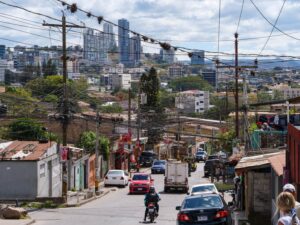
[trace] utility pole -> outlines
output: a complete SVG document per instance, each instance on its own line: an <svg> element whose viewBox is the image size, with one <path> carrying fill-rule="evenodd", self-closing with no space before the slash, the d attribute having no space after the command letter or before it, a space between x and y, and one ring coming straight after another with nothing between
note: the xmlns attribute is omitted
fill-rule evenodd
<svg viewBox="0 0 300 225"><path fill-rule="evenodd" d="M239 89L238 84L239 74L239 70L243 69L244 68L257 68L257 65L251 66L239 66L238 61L238 33L236 33L234 34L235 40L235 65L233 66L217 66L217 68L234 68L235 70L235 129L236 139L239 139ZM226 88L227 90L227 87Z"/></svg>
<svg viewBox="0 0 300 225"><path fill-rule="evenodd" d="M66 28L84 28L86 27L75 25L66 25L66 18L63 11L62 22L62 24L52 24L44 23L43 26L54 27L61 27L62 29L62 47L63 47L62 51L63 71L63 112L61 116L62 120L62 132L63 146L67 146L67 134L69 119L69 108L68 103L67 82L67 60L66 39ZM70 190L71 188L71 168L72 156L72 152L69 153L68 166L68 176L67 189Z"/></svg>
<svg viewBox="0 0 300 225"><path fill-rule="evenodd" d="M239 76L238 71L239 71L238 64L238 33L236 33L234 34L235 40L235 132L237 140L239 137L239 96L238 79Z"/></svg>
<svg viewBox="0 0 300 225"><path fill-rule="evenodd" d="M131 135L131 89L129 86L128 93L128 134Z"/></svg>
<svg viewBox="0 0 300 225"><path fill-rule="evenodd" d="M100 176L99 159L99 135L100 123L100 119L99 110L97 106L96 119L96 135L95 152L95 157L96 155L95 164L95 175L96 173L95 180L95 192L98 192L99 190Z"/></svg>

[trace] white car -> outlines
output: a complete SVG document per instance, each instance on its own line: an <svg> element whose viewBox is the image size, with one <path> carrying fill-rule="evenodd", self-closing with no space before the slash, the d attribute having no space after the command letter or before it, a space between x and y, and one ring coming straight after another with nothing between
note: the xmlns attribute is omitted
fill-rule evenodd
<svg viewBox="0 0 300 225"><path fill-rule="evenodd" d="M219 193L215 185L211 183L206 183L208 184L201 184L192 186L190 195L195 195L200 194L204 192L209 192L219 194Z"/></svg>
<svg viewBox="0 0 300 225"><path fill-rule="evenodd" d="M128 173L122 170L109 170L105 177L104 184L104 186L108 186L111 185L124 187L128 185L128 182L129 178Z"/></svg>

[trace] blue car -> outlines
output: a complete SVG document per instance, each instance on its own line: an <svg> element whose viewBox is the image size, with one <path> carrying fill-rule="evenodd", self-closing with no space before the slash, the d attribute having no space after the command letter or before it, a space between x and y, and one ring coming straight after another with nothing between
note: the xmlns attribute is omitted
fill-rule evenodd
<svg viewBox="0 0 300 225"><path fill-rule="evenodd" d="M164 174L165 172L166 165L166 161L164 160L157 160L153 162L151 169L151 173L154 174Z"/></svg>

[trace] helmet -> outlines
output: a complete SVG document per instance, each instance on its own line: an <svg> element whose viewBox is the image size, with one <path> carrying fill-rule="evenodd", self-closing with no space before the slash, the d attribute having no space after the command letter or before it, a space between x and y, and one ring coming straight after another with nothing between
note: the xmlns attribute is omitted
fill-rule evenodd
<svg viewBox="0 0 300 225"><path fill-rule="evenodd" d="M155 187L153 186L152 185L149 189L149 193L155 193Z"/></svg>

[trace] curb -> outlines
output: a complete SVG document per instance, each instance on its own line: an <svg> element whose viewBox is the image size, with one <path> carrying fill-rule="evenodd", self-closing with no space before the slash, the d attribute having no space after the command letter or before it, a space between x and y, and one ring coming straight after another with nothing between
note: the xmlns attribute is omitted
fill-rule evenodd
<svg viewBox="0 0 300 225"><path fill-rule="evenodd" d="M101 194L99 196L95 196L91 198L84 200L82 202L75 204L66 205L66 207L70 208L71 207L79 207L90 202L101 198L105 196L111 192L111 190L106 190L108 191L105 191Z"/></svg>
<svg viewBox="0 0 300 225"><path fill-rule="evenodd" d="M33 219L34 220L32 220L25 225L30 225L35 223L37 221Z"/></svg>

